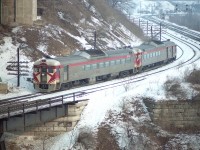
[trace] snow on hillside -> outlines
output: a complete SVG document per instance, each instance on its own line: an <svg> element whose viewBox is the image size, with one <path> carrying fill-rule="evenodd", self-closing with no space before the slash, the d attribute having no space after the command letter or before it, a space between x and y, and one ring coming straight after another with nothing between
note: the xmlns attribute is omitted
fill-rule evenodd
<svg viewBox="0 0 200 150"><path fill-rule="evenodd" d="M135 6L134 9L131 9L130 7L130 14L138 15L139 14L148 14L150 13L159 15L161 12L166 13L164 12L174 11L175 7L175 6L168 1L156 1L140 0L132 0L130 3L131 6Z"/></svg>
<svg viewBox="0 0 200 150"><path fill-rule="evenodd" d="M194 66L198 66L199 61L195 64L189 64L183 67L177 68L177 67L170 70L152 75L150 73L155 71L146 72L130 78L140 77L142 75L149 75L141 80L143 81L132 83L128 82L118 87L107 89L88 95L82 98L90 98L89 103L82 114L81 119L73 131L61 135L47 140L46 143L46 148L54 150L67 150L72 148L77 139L78 134L81 128L87 126L90 130L95 132L102 122L106 122L111 125L113 134L124 135L117 137L118 142L121 149L127 146L127 141L128 141L124 126L126 125L121 122L119 115L122 110L124 101L129 102L132 98L135 103L140 103L140 108L136 107L132 111L136 111L137 108L142 111L141 116L134 114L132 116L137 125L142 124L149 120L149 115L144 105L141 101L140 97L150 97L156 100L162 100L166 99L166 94L163 85L166 80L170 78L182 78L185 70ZM16 76L7 75L8 71L6 70L7 62L16 60L16 51L19 44L15 44L11 37L4 37L5 44L0 45L0 56L1 60L0 69L0 76L4 82L8 82L10 92L7 94L0 94L1 99L18 95L36 92L33 89L32 83L26 81L26 77L21 77L21 86L16 88L17 80ZM78 24L73 25L78 27L78 30L81 36L78 36L66 31L61 27L52 24L44 26L40 31L42 40L45 35L53 38L61 44L67 47L62 40L63 34L67 34L73 39L81 44L83 48L90 48L94 45L88 43L85 37L91 35ZM102 39L107 43L106 47L115 48L121 46L120 40L126 45L131 45L133 46L138 45L142 42L138 38L121 24L118 24L118 32L121 37L116 36L113 31L111 25L108 31L108 38ZM183 143L179 149L187 149L189 144L194 150L197 150L200 144L199 141L199 135L189 135L179 134L174 138L170 139L169 144L176 145L178 142ZM164 9L175 9L167 2L156 2L147 2L141 1L141 9L151 11L152 8L160 6ZM153 146L157 147L157 145L144 135L140 135L134 127L131 132L136 138L135 140L137 148L143 148L145 142L152 143ZM156 71L178 64L186 59L191 55L191 49L182 43L178 45L186 50L182 59L159 69ZM91 16L91 22L86 22L92 27L108 25L107 23ZM47 54L49 54L46 50L48 45L42 41L36 46L39 50ZM191 98L191 92L188 84L182 83L181 85L186 89L188 98ZM42 142L37 145L32 144L35 142L30 141L30 144L34 145L36 150L42 149ZM110 110L115 115L114 121L108 119ZM20 60L29 60L29 58L25 57L22 51L20 51ZM67 20L62 12L57 13L61 19L65 21ZM18 27L13 30L14 34L21 32L21 27ZM32 66L33 62L29 62L30 77L32 73ZM182 53L178 47L178 58ZM137 13L140 8L138 4L137 9L133 11ZM21 41L26 41L27 38L21 37ZM81 90L85 88L85 87L73 90L71 91ZM85 23L84 17L79 21ZM163 131L159 134L168 134ZM136 139L139 134L141 139ZM172 99L177 99L174 97L169 97ZM178 43L174 38L172 40ZM195 140L187 140L191 138ZM91 9L95 12L94 8Z"/></svg>

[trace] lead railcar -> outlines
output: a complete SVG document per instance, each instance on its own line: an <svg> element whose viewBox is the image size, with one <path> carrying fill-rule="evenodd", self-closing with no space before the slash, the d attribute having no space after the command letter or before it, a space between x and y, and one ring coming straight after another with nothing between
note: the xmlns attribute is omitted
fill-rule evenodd
<svg viewBox="0 0 200 150"><path fill-rule="evenodd" d="M87 84L93 84L99 81L105 80L118 77L123 77L128 75L133 74L147 68L160 65L164 63L167 63L176 59L176 44L168 40L166 41L154 41L146 42L136 47L125 47L120 49L103 51L101 50L85 50L77 51L69 56L65 56L61 57L40 59L34 63L33 72L33 80L34 88L41 92L49 92L61 89L69 88L76 85Z"/></svg>

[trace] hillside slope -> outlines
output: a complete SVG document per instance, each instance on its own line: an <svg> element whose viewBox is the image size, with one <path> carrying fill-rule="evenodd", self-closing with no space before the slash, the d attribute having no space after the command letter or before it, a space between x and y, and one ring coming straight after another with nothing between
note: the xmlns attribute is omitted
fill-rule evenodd
<svg viewBox="0 0 200 150"><path fill-rule="evenodd" d="M22 26L18 27L13 30L13 35L19 43L23 43L23 46L26 51L24 51L33 61L41 57L42 57L40 51L49 55L65 55L69 54L72 50L78 50L92 48L94 44L94 31L96 31L97 39L97 47L103 49L119 47L126 45L135 45L136 41L141 41L138 39L144 39L143 33L136 25L131 22L122 14L118 11L108 6L105 1L93 0L70 0L66 1L60 0L55 1L43 0L38 0L38 7L39 9L38 14L40 15L39 19L35 22L33 26Z"/></svg>

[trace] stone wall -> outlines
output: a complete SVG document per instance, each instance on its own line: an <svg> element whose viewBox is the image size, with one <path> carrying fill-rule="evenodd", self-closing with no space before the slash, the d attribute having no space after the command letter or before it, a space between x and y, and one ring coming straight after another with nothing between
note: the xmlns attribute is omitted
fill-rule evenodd
<svg viewBox="0 0 200 150"><path fill-rule="evenodd" d="M31 130L27 128L27 130L31 131L31 132L28 132L30 136L32 131L32 134L32 135L36 136L41 136L45 134L46 135L51 136L55 136L73 130L73 129L79 120L80 120L81 114L83 110L88 103L88 101L83 101L72 105L68 105L68 109L67 116L59 118L56 119L45 123L41 125L35 125L31 127Z"/></svg>
<svg viewBox="0 0 200 150"><path fill-rule="evenodd" d="M191 132L199 131L200 129L200 100L196 100L174 101L163 101L155 102L147 100L144 101L150 113L150 116L153 122L158 125L160 126L164 129L176 132L182 131Z"/></svg>
<svg viewBox="0 0 200 150"><path fill-rule="evenodd" d="M8 93L8 87L7 83L0 83L0 94L4 94Z"/></svg>

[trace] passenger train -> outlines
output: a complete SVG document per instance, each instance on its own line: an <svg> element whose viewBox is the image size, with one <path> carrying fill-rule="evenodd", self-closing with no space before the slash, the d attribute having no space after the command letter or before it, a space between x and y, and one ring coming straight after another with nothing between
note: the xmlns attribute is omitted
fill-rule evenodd
<svg viewBox="0 0 200 150"><path fill-rule="evenodd" d="M88 84L93 84L100 81L103 81L115 78L119 78L134 74L146 69L156 66L162 65L170 62L176 60L177 45L173 42L169 40L163 41L150 40L152 41L145 42L139 46L135 47L126 47L115 50L108 50L104 51L100 50L83 50L77 51L72 54L65 56L53 58L47 58L38 60L34 63L33 70L33 82L34 88L40 92L50 92L64 89L68 89L77 85Z"/></svg>

